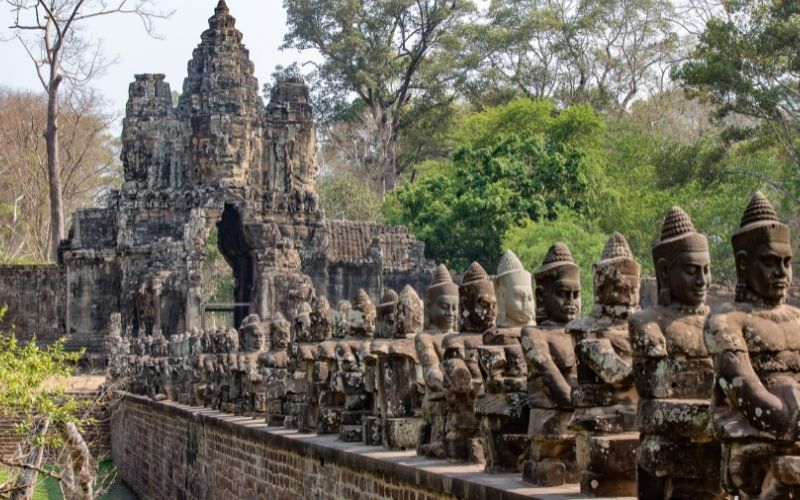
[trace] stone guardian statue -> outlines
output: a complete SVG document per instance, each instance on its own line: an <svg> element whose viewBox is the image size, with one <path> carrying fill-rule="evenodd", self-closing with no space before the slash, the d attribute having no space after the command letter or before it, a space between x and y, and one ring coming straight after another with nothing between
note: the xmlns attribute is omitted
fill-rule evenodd
<svg viewBox="0 0 800 500"><path fill-rule="evenodd" d="M789 227L780 222L774 209L764 196L757 192L752 198L743 215L740 228L731 237L736 262L737 284L735 301L712 312L705 325L705 344L713 358L716 379L713 389L711 406L713 427L722 447L721 475L724 489L742 499L800 498L800 444L798 440L798 419L800 412L800 310L784 303L792 277L792 252Z"/></svg>
<svg viewBox="0 0 800 500"><path fill-rule="evenodd" d="M528 367L527 394L530 409L528 435L530 442L530 455L523 467L523 479L539 486L559 486L563 484L577 482L577 467L575 451L575 434L568 428L573 412L571 393L577 382L577 366L571 337L564 327L581 316L580 269L574 262L570 250L565 244L558 242L551 246L541 266L535 273L537 314L536 318L537 326L526 327L522 332L521 342Z"/></svg>

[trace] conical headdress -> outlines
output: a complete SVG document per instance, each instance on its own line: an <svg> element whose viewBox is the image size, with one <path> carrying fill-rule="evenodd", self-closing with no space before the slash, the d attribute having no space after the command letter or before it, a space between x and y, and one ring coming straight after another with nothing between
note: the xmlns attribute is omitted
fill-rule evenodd
<svg viewBox="0 0 800 500"><path fill-rule="evenodd" d="M453 281L449 271L444 264L440 264L436 269L431 284L425 291L424 296L426 301L431 300L433 297L445 295L451 295L458 296L458 286Z"/></svg>
<svg viewBox="0 0 800 500"><path fill-rule="evenodd" d="M381 299L380 303L377 307L377 311L381 313L392 310L398 302L399 297L397 293L393 290L389 288L386 288Z"/></svg>
<svg viewBox="0 0 800 500"><path fill-rule="evenodd" d="M481 265L477 262L473 262L468 269L465 274L462 281L462 286L467 285L474 282L486 280L487 281L490 279L489 276Z"/></svg>
<svg viewBox="0 0 800 500"><path fill-rule="evenodd" d="M507 274L517 272L524 272L525 270L523 265L519 259L513 251L507 250L503 255L498 265L496 274L496 278L500 278Z"/></svg>
<svg viewBox="0 0 800 500"><path fill-rule="evenodd" d="M640 266L635 260L625 237L618 232L614 232L607 242L603 250L600 260L595 263L593 267L595 271L595 279L597 276L597 271L608 268L615 268L619 271L626 274L638 274L640 270Z"/></svg>
<svg viewBox="0 0 800 500"><path fill-rule="evenodd" d="M553 269L563 268L578 269L578 268L573 259L570 249L562 242L557 242L551 246L544 259L541 266L535 273L536 280L539 280L542 275L549 274Z"/></svg>
<svg viewBox="0 0 800 500"><path fill-rule="evenodd" d="M633 259L633 256L627 241L625 237L620 232L614 232L613 234L604 247L600 260L601 261L611 260L621 258Z"/></svg>
<svg viewBox="0 0 800 500"><path fill-rule="evenodd" d="M789 227L779 221L777 214L767 198L760 192L755 192L744 212L739 230L732 235L732 245L735 252L752 250L756 245L766 242L790 243L790 234Z"/></svg>
<svg viewBox="0 0 800 500"><path fill-rule="evenodd" d="M368 310L374 306L367 292L363 289L359 289L353 301L352 305L353 309L359 311L364 312Z"/></svg>
<svg viewBox="0 0 800 500"><path fill-rule="evenodd" d="M678 206L673 206L667 214L663 223L660 239L652 248L652 253L655 265L663 258L670 262L684 252L708 252L707 240L704 235L697 233L689 215Z"/></svg>

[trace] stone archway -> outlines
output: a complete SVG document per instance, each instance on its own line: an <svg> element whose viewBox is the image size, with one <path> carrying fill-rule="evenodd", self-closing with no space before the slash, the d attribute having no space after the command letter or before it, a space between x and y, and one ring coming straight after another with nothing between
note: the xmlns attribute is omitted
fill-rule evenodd
<svg viewBox="0 0 800 500"><path fill-rule="evenodd" d="M218 246L221 253L233 271L234 283L234 303L233 308L234 326L238 328L246 316L250 314L253 308L256 262L254 249L246 237L243 223L240 213L234 206L226 203L220 220L217 224L218 232Z"/></svg>

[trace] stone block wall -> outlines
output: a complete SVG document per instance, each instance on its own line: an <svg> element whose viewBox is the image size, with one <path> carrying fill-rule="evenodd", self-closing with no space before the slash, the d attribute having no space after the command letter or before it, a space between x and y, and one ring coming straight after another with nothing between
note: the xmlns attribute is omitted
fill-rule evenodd
<svg viewBox="0 0 800 500"><path fill-rule="evenodd" d="M189 407L127 395L112 417L111 433L113 460L123 479L143 500L166 498L176 499L259 498L296 500L301 499L381 499L428 500L452 498L481 499L530 498L527 494L495 486L502 483L502 478L486 476L477 465L471 475L480 478L476 481L438 472L450 465L436 461L436 472L412 464L417 460L432 465L408 453L398 460L382 459L386 453L378 448L381 458L360 451L357 445L336 442L334 437L299 435L292 432L265 428L264 422L247 418L228 416L206 409ZM575 489L568 495L552 492L548 498L561 499L575 496ZM463 465L453 466L459 470L471 467ZM515 476L514 480L524 489L523 483Z"/></svg>
<svg viewBox="0 0 800 500"><path fill-rule="evenodd" d="M29 266L0 266L0 306L8 306L8 311L0 322L0 331L7 333L14 331L20 341L28 341L35 335L40 345L49 345L65 334L65 312L67 291L64 267L52 265L31 265Z"/></svg>

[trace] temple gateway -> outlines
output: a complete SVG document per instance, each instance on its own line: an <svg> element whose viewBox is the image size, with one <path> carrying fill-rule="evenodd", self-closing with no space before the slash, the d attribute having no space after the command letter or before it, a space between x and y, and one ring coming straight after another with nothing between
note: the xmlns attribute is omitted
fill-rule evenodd
<svg viewBox="0 0 800 500"><path fill-rule="evenodd" d="M292 318L299 304L315 295L325 296L334 304L363 288L376 301L384 286L399 289L409 283L421 293L435 267L424 258L424 245L401 227L326 219L314 187L317 174L316 137L308 90L302 81L289 79L277 82L265 107L248 53L225 2L220 2L188 64L188 73L176 106L164 74L138 74L130 85L122 136L123 186L109 194L106 206L75 212L67 240L61 244L58 266L5 267L0 274L0 302L10 305L4 324L15 325L20 332L36 331L43 341L69 334L70 346L100 353L111 313L120 312L124 329L151 335L157 328L166 337L203 327L205 310L233 313L235 328L252 312L266 319L278 312ZM208 235L216 227L219 250L233 271L234 300L214 305L204 300L202 273ZM38 304L38 314L31 314L30 304Z"/></svg>

